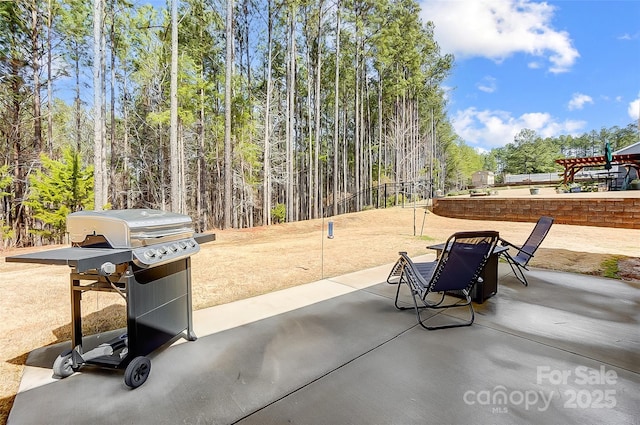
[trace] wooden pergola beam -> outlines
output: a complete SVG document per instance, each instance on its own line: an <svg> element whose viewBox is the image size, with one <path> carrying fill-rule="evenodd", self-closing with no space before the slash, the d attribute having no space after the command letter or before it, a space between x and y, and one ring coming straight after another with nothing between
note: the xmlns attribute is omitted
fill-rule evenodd
<svg viewBox="0 0 640 425"><path fill-rule="evenodd" d="M564 167L563 179L563 183L573 182L576 173L585 167L591 167L606 166L606 160L605 156L593 156L595 157L571 158L567 158L555 160L555 162ZM624 154L620 155L613 155L610 164L613 165L632 166L640 171L640 154Z"/></svg>

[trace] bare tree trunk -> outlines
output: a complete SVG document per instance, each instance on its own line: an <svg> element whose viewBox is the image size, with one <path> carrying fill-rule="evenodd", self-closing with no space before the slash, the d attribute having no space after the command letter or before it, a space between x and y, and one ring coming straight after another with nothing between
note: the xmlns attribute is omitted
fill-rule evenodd
<svg viewBox="0 0 640 425"><path fill-rule="evenodd" d="M271 122L270 110L271 106L272 86L272 64L273 42L272 34L273 26L273 18L272 1L268 0L268 34L267 32L268 41L267 49L268 49L266 80L265 120L264 125L263 174L263 224L267 225L271 224L271 178L272 176L270 152Z"/></svg>
<svg viewBox="0 0 640 425"><path fill-rule="evenodd" d="M40 79L40 60L39 37L39 12L37 3L33 1L31 8L31 15L32 19L31 26L31 45L32 53L31 64L33 71L33 93L34 97L33 101L34 121L34 136L33 145L35 154L38 155L42 148L42 131L41 102L40 90L41 86Z"/></svg>
<svg viewBox="0 0 640 425"><path fill-rule="evenodd" d="M224 228L230 228L232 216L232 191L233 187L232 172L233 174L232 165L231 120L231 101L232 91L233 57L233 0L227 0L226 19L226 27L225 31L226 39L225 105L225 125L224 148Z"/></svg>
<svg viewBox="0 0 640 425"><path fill-rule="evenodd" d="M431 110L431 138L430 161L430 172L431 192L433 197L433 188L438 186L435 186L434 169L434 164L436 152L436 141L435 132L434 113L432 108Z"/></svg>
<svg viewBox="0 0 640 425"><path fill-rule="evenodd" d="M165 138L162 132L162 128L161 124L158 124L159 138L159 147L160 157L158 163L160 170L159 189L161 192L160 200L161 198L161 209L165 209L168 208L167 203L167 194L165 182L166 182L166 165L167 149L165 143Z"/></svg>
<svg viewBox="0 0 640 425"><path fill-rule="evenodd" d="M315 187L317 183L314 179L315 175L313 171L314 169L314 141L312 137L311 125L312 119L312 80L314 80L313 73L311 72L312 68L310 53L311 47L309 39L306 51L306 62L308 71L306 80L307 86L307 99L306 104L307 110L305 124L306 122L306 127L305 131L307 142L307 168L306 183L307 185L306 192L303 188L302 191L307 193L308 197L308 201L306 207L306 215L307 219L313 218L313 212L316 199Z"/></svg>
<svg viewBox="0 0 640 425"><path fill-rule="evenodd" d="M336 62L335 67L334 94L334 118L333 163L333 215L338 215L338 196L339 192L338 181L339 133L339 91L340 69L340 19L341 5L340 0L338 0L336 7L336 38L335 42L336 46Z"/></svg>
<svg viewBox="0 0 640 425"><path fill-rule="evenodd" d="M75 141L76 145L75 147L78 152L81 150L82 137L81 124L81 111L82 107L81 98L80 71L80 60L78 54L74 55L75 77L75 97L74 101L75 109ZM78 50L78 43L74 42L76 50ZM94 77L94 86L96 83L96 78L100 78L95 76ZM95 136L95 121L94 123L94 138ZM94 102L96 95L94 91ZM94 63L94 73L96 68ZM94 56L95 54L95 47L94 49Z"/></svg>
<svg viewBox="0 0 640 425"><path fill-rule="evenodd" d="M118 189L117 168L119 152L116 145L116 129L115 106L115 89L116 73L115 69L116 65L116 50L117 48L115 38L115 15L113 3L109 3L109 10L111 17L110 30L111 46L110 57L111 61L110 66L110 148L109 162L110 176L110 183L109 187L113 203L115 208L121 208L123 207L118 196Z"/></svg>
<svg viewBox="0 0 640 425"><path fill-rule="evenodd" d="M315 184L313 188L315 201L313 206L314 208L312 218L317 218L321 209L322 201L322 195L320 179L320 169L319 158L320 140L321 136L320 131L320 115L321 93L321 79L322 57L322 14L323 0L320 0L318 4L317 40L318 48L317 46L316 70L315 93L315 144L314 161L315 165L314 170L314 180Z"/></svg>
<svg viewBox="0 0 640 425"><path fill-rule="evenodd" d="M347 130L347 118L348 112L345 107L344 114L342 124L343 124L342 139L342 165L343 187L343 194L346 195L349 189L348 158Z"/></svg>
<svg viewBox="0 0 640 425"><path fill-rule="evenodd" d="M393 146L394 150L393 165L394 182L397 183L401 181L400 169L401 147L401 140L400 105L400 101L399 94L396 94L394 106L393 130ZM395 186L396 190L397 195L397 185Z"/></svg>
<svg viewBox="0 0 640 425"><path fill-rule="evenodd" d="M20 67L18 59L12 58L11 65L12 117L11 119L13 127L10 132L9 140L11 140L12 148L13 176L13 189L14 196L11 217L11 223L14 235L14 246L20 246L24 245L25 233L24 225L25 221L23 202L25 191L25 177L23 152L21 122L20 124L21 108L20 93L22 89L22 78L20 78Z"/></svg>
<svg viewBox="0 0 640 425"><path fill-rule="evenodd" d="M360 47L360 43L358 39L358 35L356 35L356 48L354 60L355 62L355 66L354 113L355 130L354 131L354 148L355 163L354 167L355 187L356 211L359 211L361 207L360 190L361 186L360 177L360 150L361 146L360 127L360 120L359 116L360 108L360 62L359 57L360 53L359 49Z"/></svg>
<svg viewBox="0 0 640 425"><path fill-rule="evenodd" d="M53 124L52 101L53 94L52 81L52 60L53 62L52 53L52 16L53 12L52 7L52 0L48 0L47 7L47 150L51 158L53 151L52 141L53 139Z"/></svg>
<svg viewBox="0 0 640 425"><path fill-rule="evenodd" d="M102 205L106 207L109 203L109 182L110 178L109 173L107 150L107 145L106 141L107 137L106 113L107 109L106 88L106 38L104 29L105 23L105 9L104 0L102 0L102 12L100 38L100 48L102 53L100 57L100 74L101 78L100 86L102 103L101 108L101 140L102 149L101 156L102 162L101 166L103 179L102 186L103 186L102 190L103 200Z"/></svg>
<svg viewBox="0 0 640 425"><path fill-rule="evenodd" d="M178 144L177 148L178 154L178 173L179 201L180 203L179 210L182 214L187 212L186 205L186 166L185 159L184 136L184 128L181 122L178 120Z"/></svg>
<svg viewBox="0 0 640 425"><path fill-rule="evenodd" d="M369 187L368 193L368 197L367 202L370 206L372 203L373 191L371 187L373 180L373 158L372 135L371 110L370 100L369 93L369 85L365 83L365 96L367 108L366 122L367 134L367 168L366 183L365 187ZM365 82L367 80L365 77Z"/></svg>
<svg viewBox="0 0 640 425"><path fill-rule="evenodd" d="M178 68L178 4L179 0L171 0L171 60L170 93L170 155L171 211L178 213L183 213L180 189L180 171L179 160L178 137L178 105L177 90Z"/></svg>
<svg viewBox="0 0 640 425"><path fill-rule="evenodd" d="M93 14L94 56L93 71L94 93L94 206L95 210L101 210L105 204L105 163L103 155L104 142L103 133L104 124L103 105L103 93L102 62L104 54L102 47L103 4L102 0L94 0Z"/></svg>
<svg viewBox="0 0 640 425"><path fill-rule="evenodd" d="M295 178L294 171L294 164L295 158L293 152L293 145L295 118L295 81L296 59L295 26L295 7L290 7L288 14L288 32L287 93L287 104L286 129L286 151L287 183L286 206L287 215L286 220L291 221L295 220L296 215L295 210L295 203L294 182Z"/></svg>
<svg viewBox="0 0 640 425"><path fill-rule="evenodd" d="M124 155L123 162L124 160L123 169L123 189L126 199L126 203L123 203L128 209L133 208L133 196L131 188L130 162L131 154L131 149L129 141L129 122L127 98L128 96L128 86L127 88L128 76L125 70L123 81L123 135Z"/></svg>
<svg viewBox="0 0 640 425"><path fill-rule="evenodd" d="M382 166L383 162L382 161L383 154L385 151L383 135L382 108L382 76L380 76L378 83L378 148L378 177L377 184L379 188L381 184ZM380 192L378 190L378 195Z"/></svg>
<svg viewBox="0 0 640 425"><path fill-rule="evenodd" d="M207 228L207 213L205 208L203 211L203 206L205 197L204 193L205 179L205 93L202 87L199 94L200 99L199 118L197 126L198 149L197 156L197 171L196 194L196 204L197 226L198 231L203 233ZM201 80L204 80L204 64L203 64L200 71L200 76Z"/></svg>

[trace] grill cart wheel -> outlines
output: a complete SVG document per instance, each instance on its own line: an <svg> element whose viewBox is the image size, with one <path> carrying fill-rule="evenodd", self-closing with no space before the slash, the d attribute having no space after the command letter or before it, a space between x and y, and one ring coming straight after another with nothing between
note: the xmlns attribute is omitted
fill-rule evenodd
<svg viewBox="0 0 640 425"><path fill-rule="evenodd" d="M78 368L73 367L72 355L72 351L66 351L59 355L54 362L52 369L53 369L54 375L60 378L65 378L73 374Z"/></svg>
<svg viewBox="0 0 640 425"><path fill-rule="evenodd" d="M134 389L142 385L147 379L149 375L151 367L151 363L149 359L144 356L138 356L133 359L129 364L126 369L124 375L124 381L127 386Z"/></svg>

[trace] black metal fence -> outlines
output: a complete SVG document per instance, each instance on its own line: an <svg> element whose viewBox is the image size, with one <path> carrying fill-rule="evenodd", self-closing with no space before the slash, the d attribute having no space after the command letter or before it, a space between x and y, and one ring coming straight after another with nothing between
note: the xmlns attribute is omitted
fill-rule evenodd
<svg viewBox="0 0 640 425"><path fill-rule="evenodd" d="M338 215L346 213L361 211L365 209L380 208L399 206L403 207L407 204L412 204L419 202L427 201L433 197L432 186L429 181L425 181L393 183L386 183L375 187L371 187L351 195L337 202L337 211ZM324 216L329 217L334 215L334 204L325 205L324 212Z"/></svg>

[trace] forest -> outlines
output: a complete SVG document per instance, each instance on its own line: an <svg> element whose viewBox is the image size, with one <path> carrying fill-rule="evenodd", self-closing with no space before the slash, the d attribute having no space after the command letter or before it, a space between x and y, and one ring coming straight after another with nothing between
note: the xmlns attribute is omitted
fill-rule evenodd
<svg viewBox="0 0 640 425"><path fill-rule="evenodd" d="M449 121L444 81L454 68L454 56L442 53L433 36L433 23L420 21L418 4L413 0L175 0L153 5L127 0L0 0L0 234L4 246L25 246L63 242L66 214L83 209L157 208L191 215L199 232L212 228L247 227L330 216L344 212L344 202L349 199L358 211L372 204L381 185L418 184L428 193L464 189L474 171L519 172L526 155L529 173L555 169L555 158L596 154L607 139L618 149L638 140L636 127L603 129L580 136L545 139L524 128L507 147L480 154L458 137Z"/></svg>

